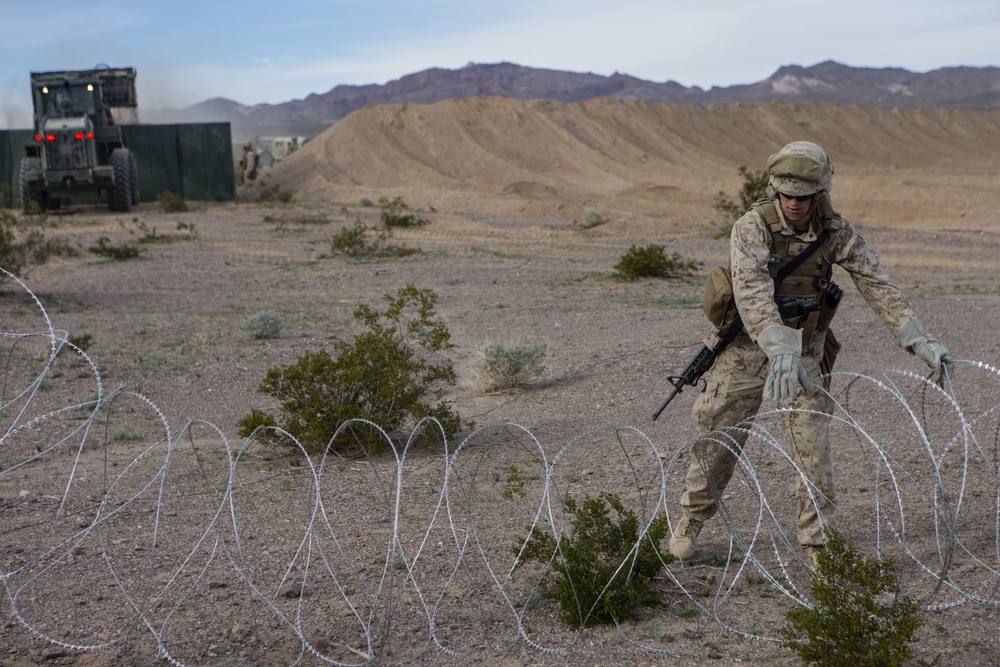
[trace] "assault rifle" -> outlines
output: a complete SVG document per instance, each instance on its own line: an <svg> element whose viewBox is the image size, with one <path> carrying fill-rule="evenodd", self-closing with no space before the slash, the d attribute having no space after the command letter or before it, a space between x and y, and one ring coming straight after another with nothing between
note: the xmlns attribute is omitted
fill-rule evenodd
<svg viewBox="0 0 1000 667"><path fill-rule="evenodd" d="M732 322L719 333L719 340L712 349L704 345L680 375L667 378L674 388L662 405L653 413L652 420L656 420L661 413L685 385L694 386L711 367L720 353L728 347L743 329L743 323L737 311ZM820 235L778 272L774 279L774 289L776 294L781 282L823 245L829 234L829 229L824 228ZM812 300L800 303L794 298L778 300L778 305L782 319L805 316L812 311L820 309L820 304ZM843 294L842 290L831 282L826 295L827 303L835 309ZM825 207L822 213L824 219L829 219L833 214L828 198L824 195Z"/></svg>
<svg viewBox="0 0 1000 667"><path fill-rule="evenodd" d="M708 371L714 363L719 354L728 347L743 329L743 324L740 316L737 312L732 322L719 333L719 340L713 347L703 346L679 376L671 376L666 379L675 387L667 398L653 414L651 419L655 421L658 417L684 386L693 386L697 384L704 373Z"/></svg>

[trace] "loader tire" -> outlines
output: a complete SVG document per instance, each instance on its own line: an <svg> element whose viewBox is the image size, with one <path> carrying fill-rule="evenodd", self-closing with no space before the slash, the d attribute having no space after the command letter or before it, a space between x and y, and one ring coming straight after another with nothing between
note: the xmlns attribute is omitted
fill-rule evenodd
<svg viewBox="0 0 1000 667"><path fill-rule="evenodd" d="M129 212L132 208L132 183L130 161L131 155L127 149L118 148L113 150L110 159L114 181L112 187L108 190L107 201L109 212Z"/></svg>
<svg viewBox="0 0 1000 667"><path fill-rule="evenodd" d="M36 192L30 191L27 184L27 173L31 171L39 171L42 167L40 158L28 157L21 160L19 171L19 195L22 208L25 212L32 212L33 206L42 212L47 208L48 198L46 191Z"/></svg>
<svg viewBox="0 0 1000 667"><path fill-rule="evenodd" d="M130 168L132 206L137 206L140 202L140 197L138 171L137 162L134 154L130 154Z"/></svg>

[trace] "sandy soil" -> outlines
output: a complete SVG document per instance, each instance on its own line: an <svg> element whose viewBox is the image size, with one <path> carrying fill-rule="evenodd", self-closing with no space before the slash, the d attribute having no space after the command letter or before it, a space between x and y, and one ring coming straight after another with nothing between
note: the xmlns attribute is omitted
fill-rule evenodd
<svg viewBox="0 0 1000 667"><path fill-rule="evenodd" d="M25 278L55 329L92 338L88 350L101 376L68 354L53 366L20 422L124 388L101 416L70 410L4 441L0 453L0 571L6 575L0 617L22 614L0 625L0 664L151 664L163 647L182 664L323 664L303 649L299 634L328 659L359 663L367 649L359 622L339 599L374 601L371 635L388 637L385 663L462 661L450 651L490 663L795 664L792 653L733 631L772 637L791 604L761 572L784 572L804 591L806 575L791 551L759 557L762 569L735 575L716 563L676 569L657 583L666 605L618 633L597 628L578 635L560 626L550 603L523 617L536 649L519 640L510 611L488 582L512 566L511 541L534 521L549 461L567 446L550 479L556 490L617 491L637 506L655 507L661 487L671 508L683 485L684 447L694 435L688 414L694 392L685 391L654 424L649 417L668 392L665 376L685 366L708 329L699 303L703 275L727 255L711 203L720 189L736 195L739 164L755 166L789 139L813 139L827 147L837 168L834 201L874 245L926 325L962 359L998 365L997 304L998 115L925 110L912 112L784 104L699 109L676 105L463 100L426 107L412 105L367 109L346 119L274 170L271 181L296 193L292 203L195 204L190 212L168 214L149 204L126 216L83 209L54 215L51 233L87 247L104 235L119 243L160 235L140 259L116 263L87 253L38 268ZM357 334L350 312L408 283L433 289L453 338L459 384L441 394L479 428L448 478L441 449L412 450L398 468L395 458L325 461L317 490L301 454L251 445L233 468L237 420L252 408L275 409L256 389L268 369ZM914 427L884 425L894 401L845 375L836 377L833 391L899 454L896 465L920 477L969 472L963 538L977 558L955 556L955 589L936 592L928 573L903 554L908 591L944 608L929 610L917 655L949 665L1000 664L995 627L995 475L988 464L957 465L948 446L923 465ZM338 229L379 213L361 200L400 196L432 221L425 227L398 231L391 241L423 251L403 259L358 261L330 254L330 238ZM844 343L839 372L897 369L922 374L921 363L903 352L849 286L835 329ZM526 340L547 343L546 374L527 388L507 394L482 394L471 379L485 342ZM875 535L881 499L870 451L847 429L837 459L838 485L855 534ZM756 462L773 468L734 492L729 528L744 535L763 496L789 532L791 471L763 447ZM628 246L652 243L704 264L691 279L624 283L610 276ZM952 433L954 410L907 376L892 376L922 413L914 421L938 425L932 441ZM1 296L8 333L47 331L49 325L27 293L8 282ZM994 375L964 365L955 394L963 408L982 413L999 403ZM935 516L916 489L905 489L913 553L933 561ZM46 341L27 340L7 354L5 402L47 358ZM318 496L356 588L347 593L322 572L314 553L336 554L332 535L311 520ZM393 533L415 582L395 583L391 614L379 594ZM275 311L284 323L282 337L259 342L240 328L248 315ZM535 471L518 503L498 501L510 466ZM524 605L533 582L531 569L518 569L504 591ZM729 533L721 520L706 533L707 548L724 551ZM41 443L61 445L39 462L11 471ZM420 597L440 605L434 647ZM79 424L92 424L79 460L71 452ZM609 220L588 230L576 224L590 207ZM35 638L25 625L71 646L112 645L89 652ZM457 536L476 536L477 549L455 547ZM402 470L402 504L395 510L396 470ZM661 480L656 452L673 463ZM438 504L447 487L453 515ZM965 602L971 589L990 603ZM64 539L72 546L39 557ZM219 504L228 482L233 504ZM774 415L760 421L780 433ZM995 449L995 432L980 444Z"/></svg>

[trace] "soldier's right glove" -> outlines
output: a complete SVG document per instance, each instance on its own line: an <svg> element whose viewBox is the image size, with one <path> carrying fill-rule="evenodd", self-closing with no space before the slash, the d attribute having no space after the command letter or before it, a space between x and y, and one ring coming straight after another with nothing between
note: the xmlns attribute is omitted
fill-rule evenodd
<svg viewBox="0 0 1000 667"><path fill-rule="evenodd" d="M932 369L931 380L943 388L945 377L952 377L953 367L953 361L947 348L937 339L926 331L920 322L914 317L910 317L901 328L898 335L898 344L904 349L914 354L925 362Z"/></svg>
<svg viewBox="0 0 1000 667"><path fill-rule="evenodd" d="M758 337L758 344L770 360L770 368L765 384L763 396L766 400L773 398L781 405L793 402L798 394L798 386L800 382L807 393L815 392L815 386L801 362L802 340L802 331L779 325L773 325L764 329Z"/></svg>

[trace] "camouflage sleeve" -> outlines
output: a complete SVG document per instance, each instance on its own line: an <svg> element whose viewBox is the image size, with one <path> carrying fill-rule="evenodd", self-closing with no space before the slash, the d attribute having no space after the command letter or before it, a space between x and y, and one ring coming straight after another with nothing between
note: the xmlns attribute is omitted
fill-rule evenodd
<svg viewBox="0 0 1000 667"><path fill-rule="evenodd" d="M849 221L842 218L840 228L835 232L833 245L834 261L848 272L859 292L871 308L884 322L894 337L898 336L899 331L908 318L914 315L907 299L893 283L880 264L878 249L868 245Z"/></svg>
<svg viewBox="0 0 1000 667"><path fill-rule="evenodd" d="M746 331L754 342L762 330L769 326L782 323L774 298L774 284L767 268L771 236L765 223L755 210L750 210L733 225L730 242L730 266L733 282L733 290L735 301Z"/></svg>

